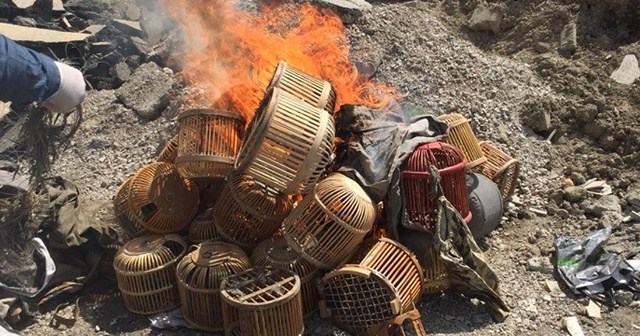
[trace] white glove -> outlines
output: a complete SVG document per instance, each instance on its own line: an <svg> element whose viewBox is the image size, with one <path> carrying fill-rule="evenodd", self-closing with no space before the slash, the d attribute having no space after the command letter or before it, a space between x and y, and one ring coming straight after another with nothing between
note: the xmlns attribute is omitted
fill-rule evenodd
<svg viewBox="0 0 640 336"><path fill-rule="evenodd" d="M57 61L55 62L60 74L60 85L58 89L53 95L43 102L43 106L53 113L66 114L72 111L81 104L85 96L85 83L83 75L78 69Z"/></svg>

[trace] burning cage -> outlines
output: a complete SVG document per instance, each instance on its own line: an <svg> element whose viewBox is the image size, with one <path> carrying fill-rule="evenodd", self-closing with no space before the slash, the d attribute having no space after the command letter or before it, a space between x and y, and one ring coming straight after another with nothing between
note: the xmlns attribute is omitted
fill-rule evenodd
<svg viewBox="0 0 640 336"><path fill-rule="evenodd" d="M217 231L216 226L216 218L213 213L213 209L209 208L196 217L189 227L188 238L190 242L195 243L201 243L207 241L220 239L220 235Z"/></svg>

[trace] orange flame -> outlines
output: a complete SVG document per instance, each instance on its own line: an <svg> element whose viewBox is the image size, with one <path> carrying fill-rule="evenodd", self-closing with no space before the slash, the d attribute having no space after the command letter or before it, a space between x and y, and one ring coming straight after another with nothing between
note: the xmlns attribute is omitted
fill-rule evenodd
<svg viewBox="0 0 640 336"><path fill-rule="evenodd" d="M186 36L184 55L185 67L181 74L190 86L186 99L193 104L214 108L224 109L241 113L249 121L262 98L280 60L284 60L290 65L313 76L329 81L337 94L336 110L343 104L366 105L373 108L382 108L393 98L398 97L394 89L386 85L373 83L359 74L349 60L349 49L341 20L329 10L320 10L309 4L299 5L290 4L263 6L257 13L235 9L235 1L211 0L163 0L165 8L181 25Z"/></svg>

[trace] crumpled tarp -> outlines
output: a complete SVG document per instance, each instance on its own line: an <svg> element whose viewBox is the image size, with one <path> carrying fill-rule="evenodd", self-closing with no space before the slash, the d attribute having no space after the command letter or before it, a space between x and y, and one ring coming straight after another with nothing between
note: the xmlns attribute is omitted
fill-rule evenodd
<svg viewBox="0 0 640 336"><path fill-rule="evenodd" d="M618 289L624 289L640 294L640 276L631 264L621 256L617 254L605 252L603 246L611 234L610 227L589 233L582 241L575 237L561 236L555 239L554 244L557 254L557 265L560 276L576 295L582 293L597 301L610 305L616 305L614 291Z"/></svg>
<svg viewBox="0 0 640 336"><path fill-rule="evenodd" d="M499 294L499 281L497 276L489 266L482 251L477 244L464 220L453 206L444 196L439 196L438 201L438 218L436 226L436 233L433 238L434 246L442 259L449 274L450 288L454 291L469 297L476 298L486 303L495 321L503 321L509 314L510 310Z"/></svg>

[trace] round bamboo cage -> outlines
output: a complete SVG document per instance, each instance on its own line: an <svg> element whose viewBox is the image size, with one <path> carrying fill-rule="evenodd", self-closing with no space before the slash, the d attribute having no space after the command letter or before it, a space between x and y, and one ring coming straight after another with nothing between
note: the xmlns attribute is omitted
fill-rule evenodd
<svg viewBox="0 0 640 336"><path fill-rule="evenodd" d="M281 236L266 240L259 244L253 251L251 258L253 266L269 266L287 269L292 271L301 278L301 296L304 316L307 316L319 309L317 304L320 298L315 281L320 275L321 270L314 265L304 259L294 250L288 245L286 239Z"/></svg>
<svg viewBox="0 0 640 336"><path fill-rule="evenodd" d="M258 266L243 272L225 278L221 284L222 305L225 335L244 336L301 336L304 330L302 306L300 296L300 290L301 282L299 276L288 270L280 268Z"/></svg>
<svg viewBox="0 0 640 336"><path fill-rule="evenodd" d="M447 124L449 128L448 134L445 138L446 142L455 146L460 149L467 162L466 167L467 170L477 166L487 161L487 159L484 155L482 150L478 144L478 141L470 125L469 120L462 115L457 113L440 115L437 119Z"/></svg>
<svg viewBox="0 0 640 336"><path fill-rule="evenodd" d="M221 239L220 235L217 231L216 226L216 219L213 213L213 209L209 208L196 217L189 227L188 236L188 240L193 243L201 243L207 241Z"/></svg>
<svg viewBox="0 0 640 336"><path fill-rule="evenodd" d="M329 82L310 75L298 69L293 67L284 61L280 61L267 90L273 88L278 88L296 97L313 106L324 110L331 114L335 111L336 94Z"/></svg>
<svg viewBox="0 0 640 336"><path fill-rule="evenodd" d="M220 292L220 283L224 277L243 272L251 267L249 259L241 248L224 242L204 242L178 262L176 273L181 303L182 314L187 322L199 329L207 331L223 331L223 321Z"/></svg>
<svg viewBox="0 0 640 336"><path fill-rule="evenodd" d="M322 291L325 299L321 302L323 316L330 316L333 322L341 328L354 334L367 334L373 328L378 329L380 325L387 324L391 319L414 309L424 290L423 270L415 256L410 250L398 243L388 238L366 240L349 259L346 263L330 272L323 277L323 286Z"/></svg>
<svg viewBox="0 0 640 336"><path fill-rule="evenodd" d="M117 221L129 237L138 237L138 236L151 233L143 227L136 219L129 205L128 198L131 182L133 176L131 176L121 184L117 190L114 199L114 213Z"/></svg>
<svg viewBox="0 0 640 336"><path fill-rule="evenodd" d="M434 232L438 213L437 197L431 192L435 188L431 174L430 167L436 168L441 178L439 186L443 194L459 212L468 224L472 217L468 204L465 171L466 161L460 151L452 145L437 141L418 146L402 165L402 181L405 198L405 208L411 223L402 225L415 225L420 229Z"/></svg>
<svg viewBox="0 0 640 336"><path fill-rule="evenodd" d="M214 109L193 109L181 113L178 118L180 124L178 149L175 161L180 174L186 178L210 177L223 178L234 170L234 164L244 136L245 119L239 114L227 111Z"/></svg>
<svg viewBox="0 0 640 336"><path fill-rule="evenodd" d="M163 148L160 153L156 161L157 162L161 162L174 163L177 156L177 152L179 141L179 135L176 135L171 138Z"/></svg>
<svg viewBox="0 0 640 336"><path fill-rule="evenodd" d="M474 172L479 173L489 178L495 182L500 190L503 200L506 200L513 195L516 187L520 169L520 161L513 158L499 149L490 141L481 141L479 144L484 154L487 158L487 161L479 166L474 168Z"/></svg>
<svg viewBox="0 0 640 336"><path fill-rule="evenodd" d="M243 143L236 161L237 170L252 177L268 186L288 195L307 193L317 182L333 158L333 140L335 132L334 118L329 114L304 102L297 98L279 89L275 88L269 91L258 109L247 130L247 138Z"/></svg>
<svg viewBox="0 0 640 336"><path fill-rule="evenodd" d="M245 175L233 173L228 176L228 180L219 198L213 209L213 214L216 218L216 228L219 234L226 240L248 249L252 249L262 241L273 236L293 207L293 200L288 196L278 192Z"/></svg>
<svg viewBox="0 0 640 336"><path fill-rule="evenodd" d="M127 309L134 313L143 314L154 314L174 309L180 305L175 270L175 264L185 253L187 245L178 235L160 235L154 234L139 237L127 242L115 255L113 264L119 289Z"/></svg>
<svg viewBox="0 0 640 336"><path fill-rule="evenodd" d="M171 233L179 231L188 225L196 215L199 202L199 192L196 185L191 181L185 179L179 175L174 164L157 162L142 167L132 178L128 198L130 209L141 226L150 231L158 233Z"/></svg>
<svg viewBox="0 0 640 336"><path fill-rule="evenodd" d="M424 272L425 294L431 294L443 292L449 288L450 283L448 273L441 258L437 253L432 243L432 234L425 232L413 230L402 227L399 230L399 242L414 253Z"/></svg>
<svg viewBox="0 0 640 336"><path fill-rule="evenodd" d="M350 254L363 240L368 232L372 229L376 216L376 207L366 193L358 183L339 173L333 173L318 183L311 193L307 194L291 213L284 221L282 227L282 233L290 246L304 258L319 267L327 269L333 268Z"/></svg>

